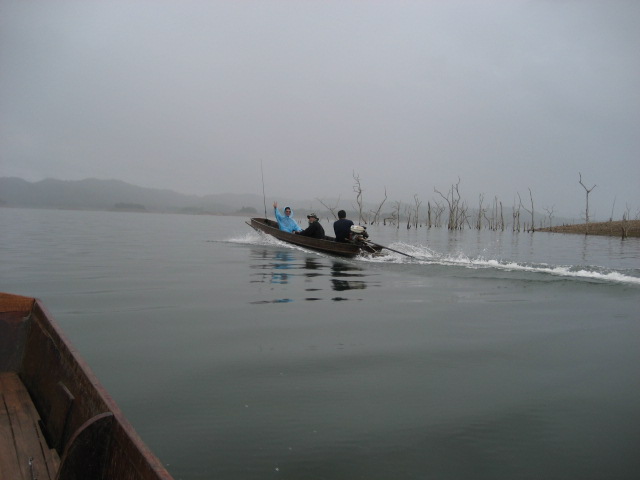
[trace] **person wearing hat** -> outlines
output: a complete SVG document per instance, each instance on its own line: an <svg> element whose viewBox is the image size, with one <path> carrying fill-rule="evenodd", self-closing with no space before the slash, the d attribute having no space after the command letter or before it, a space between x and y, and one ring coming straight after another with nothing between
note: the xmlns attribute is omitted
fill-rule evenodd
<svg viewBox="0 0 640 480"><path fill-rule="evenodd" d="M323 227L319 224L319 219L315 213L311 213L311 214L307 216L309 222L309 226L304 231L294 232L301 235L319 239L325 239L325 233Z"/></svg>

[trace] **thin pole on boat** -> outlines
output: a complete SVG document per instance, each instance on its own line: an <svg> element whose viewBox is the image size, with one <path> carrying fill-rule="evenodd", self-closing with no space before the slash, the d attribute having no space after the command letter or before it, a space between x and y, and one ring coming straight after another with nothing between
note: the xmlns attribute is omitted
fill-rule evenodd
<svg viewBox="0 0 640 480"><path fill-rule="evenodd" d="M261 170L262 182L263 196L264 208L265 220L267 217L266 199L265 190L264 181L263 164L261 159Z"/></svg>
<svg viewBox="0 0 640 480"><path fill-rule="evenodd" d="M406 256L410 258L417 258L413 256L405 253L398 250L393 249L389 247L384 246L373 242L366 242L368 243L374 246L375 246L392 251L393 252L398 253L402 255Z"/></svg>

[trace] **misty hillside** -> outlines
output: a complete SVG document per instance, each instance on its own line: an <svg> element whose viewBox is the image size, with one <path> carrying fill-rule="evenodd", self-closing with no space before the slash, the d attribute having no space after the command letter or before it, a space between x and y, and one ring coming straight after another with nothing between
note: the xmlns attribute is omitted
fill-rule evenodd
<svg viewBox="0 0 640 480"><path fill-rule="evenodd" d="M17 178L2 177L0 181L0 205L7 207L49 208L68 209L94 209L101 210L124 209L159 212L232 214L245 207L262 208L263 199L256 195L210 195L203 197L181 194L170 190L146 188L132 185L118 180L108 180L88 179L77 181L68 181L48 179L33 183Z"/></svg>
<svg viewBox="0 0 640 480"><path fill-rule="evenodd" d="M267 216L273 217L273 198L265 198L256 194L215 194L203 196L187 195L164 189L157 189L135 186L119 180L108 180L88 179L76 181L68 181L48 179L32 183L19 178L0 177L0 207L106 210L140 211L149 212L259 216L264 215L266 203ZM318 199L301 201L278 197L280 207L292 205L298 219L303 219L306 214L314 211L322 217L332 221L333 216L326 207L322 206ZM339 207L347 210L347 215L355 221L358 217L355 201L342 200ZM412 211L411 204L403 204L400 214L402 221L406 221L408 212ZM381 218L389 217L394 207L391 201L385 205ZM504 208L505 223L511 224L512 208ZM554 225L577 222L555 216ZM536 211L536 225L544 222L545 216ZM370 212L376 209L378 205L365 203L365 211ZM468 214L471 223L477 213L477 209L470 208ZM325 200L328 206L338 206L338 200ZM421 221L425 221L426 207L422 206ZM524 224L529 218L523 218Z"/></svg>

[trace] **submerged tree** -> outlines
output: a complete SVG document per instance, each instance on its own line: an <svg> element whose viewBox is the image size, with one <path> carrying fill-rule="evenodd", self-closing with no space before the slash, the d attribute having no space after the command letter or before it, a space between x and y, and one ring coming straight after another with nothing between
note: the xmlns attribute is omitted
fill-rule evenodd
<svg viewBox="0 0 640 480"><path fill-rule="evenodd" d="M512 211L513 222L512 225L512 230L513 232L520 231L520 210L521 202L516 208L515 200L514 198L514 205Z"/></svg>
<svg viewBox="0 0 640 480"><path fill-rule="evenodd" d="M535 232L534 214L534 206L532 193L530 187L529 189L531 206L531 210L527 209L522 203L522 201L519 193L518 192L518 197L520 201L520 206L526 210L531 216L531 221L530 230L531 232Z"/></svg>
<svg viewBox="0 0 640 480"><path fill-rule="evenodd" d="M544 209L547 213L549 220L549 228L552 228L552 219L554 211L555 205L551 207L544 207Z"/></svg>
<svg viewBox="0 0 640 480"><path fill-rule="evenodd" d="M366 223L363 217L362 210L363 210L362 195L363 189L362 191L359 175L353 170L353 176L354 182L353 189L356 194L356 200L358 207L359 219L359 223Z"/></svg>
<svg viewBox="0 0 640 480"><path fill-rule="evenodd" d="M452 185L446 196L436 189L433 190L440 195L447 203L449 208L449 217L447 226L449 230L453 230L462 229L462 228L467 220L466 215L467 208L465 204L461 199L459 191L460 178L458 178L458 182L456 184Z"/></svg>
<svg viewBox="0 0 640 480"><path fill-rule="evenodd" d="M393 216L397 219L396 222L396 228L399 229L400 227L400 220L401 222L400 214L401 202L397 201L395 201L393 205L394 205L394 211Z"/></svg>
<svg viewBox="0 0 640 480"><path fill-rule="evenodd" d="M594 184L590 189L586 187L582 181L581 173L579 171L579 184L583 187L586 192L586 202L585 219L586 225L585 234L589 234L589 195L591 192L597 185Z"/></svg>
<svg viewBox="0 0 640 480"><path fill-rule="evenodd" d="M418 200L418 195L414 193L415 211L415 215L414 222L415 228L418 228L419 220L419 208L422 202Z"/></svg>
<svg viewBox="0 0 640 480"><path fill-rule="evenodd" d="M439 227L443 226L442 225L442 212L443 214L446 208L443 204L442 204L436 201L434 201L435 205L434 210L434 215L435 219L434 222L434 226Z"/></svg>
<svg viewBox="0 0 640 480"><path fill-rule="evenodd" d="M489 228L492 230L500 230L504 231L505 224L503 215L503 211L502 202L499 202L497 195L494 199L492 207L491 217L492 218L488 219L489 223Z"/></svg>
<svg viewBox="0 0 640 480"><path fill-rule="evenodd" d="M336 212L336 210L338 207L340 200L340 195L336 201L336 205L332 207L324 203L321 199L317 198L315 199L317 200L326 208L327 208L336 220L338 219Z"/></svg>
<svg viewBox="0 0 640 480"><path fill-rule="evenodd" d="M384 198L380 204L379 205L376 211L370 211L373 215L372 224L376 224L379 223L379 219L381 210L383 206L387 199L387 195L386 186L384 189Z"/></svg>
<svg viewBox="0 0 640 480"><path fill-rule="evenodd" d="M482 228L482 220L485 215L486 210L483 206L484 198L484 194L480 194L479 197L479 205L478 207L476 221L475 226L477 230L481 230Z"/></svg>
<svg viewBox="0 0 640 480"><path fill-rule="evenodd" d="M629 231L631 227L631 215L630 206L626 205L625 213L624 211L621 224L622 234L622 239L626 239L628 237ZM640 212L636 216L636 220L640 216Z"/></svg>

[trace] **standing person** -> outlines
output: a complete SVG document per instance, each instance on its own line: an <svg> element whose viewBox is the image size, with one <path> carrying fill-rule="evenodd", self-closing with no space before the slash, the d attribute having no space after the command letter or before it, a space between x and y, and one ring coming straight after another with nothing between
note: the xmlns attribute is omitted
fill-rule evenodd
<svg viewBox="0 0 640 480"><path fill-rule="evenodd" d="M350 228L355 224L350 220L346 219L346 213L343 209L338 212L338 220L334 222L333 226L335 234L335 242L348 242L350 237Z"/></svg>
<svg viewBox="0 0 640 480"><path fill-rule="evenodd" d="M315 213L311 213L313 214L308 215L309 224L308 228L300 232L295 232L301 235L319 239L325 239L325 233L323 227L319 224L319 219Z"/></svg>
<svg viewBox="0 0 640 480"><path fill-rule="evenodd" d="M284 211L284 215L281 214L277 207L277 201L273 205L275 214L280 230L291 233L302 231L302 229L292 217L292 211L289 206L285 206Z"/></svg>

